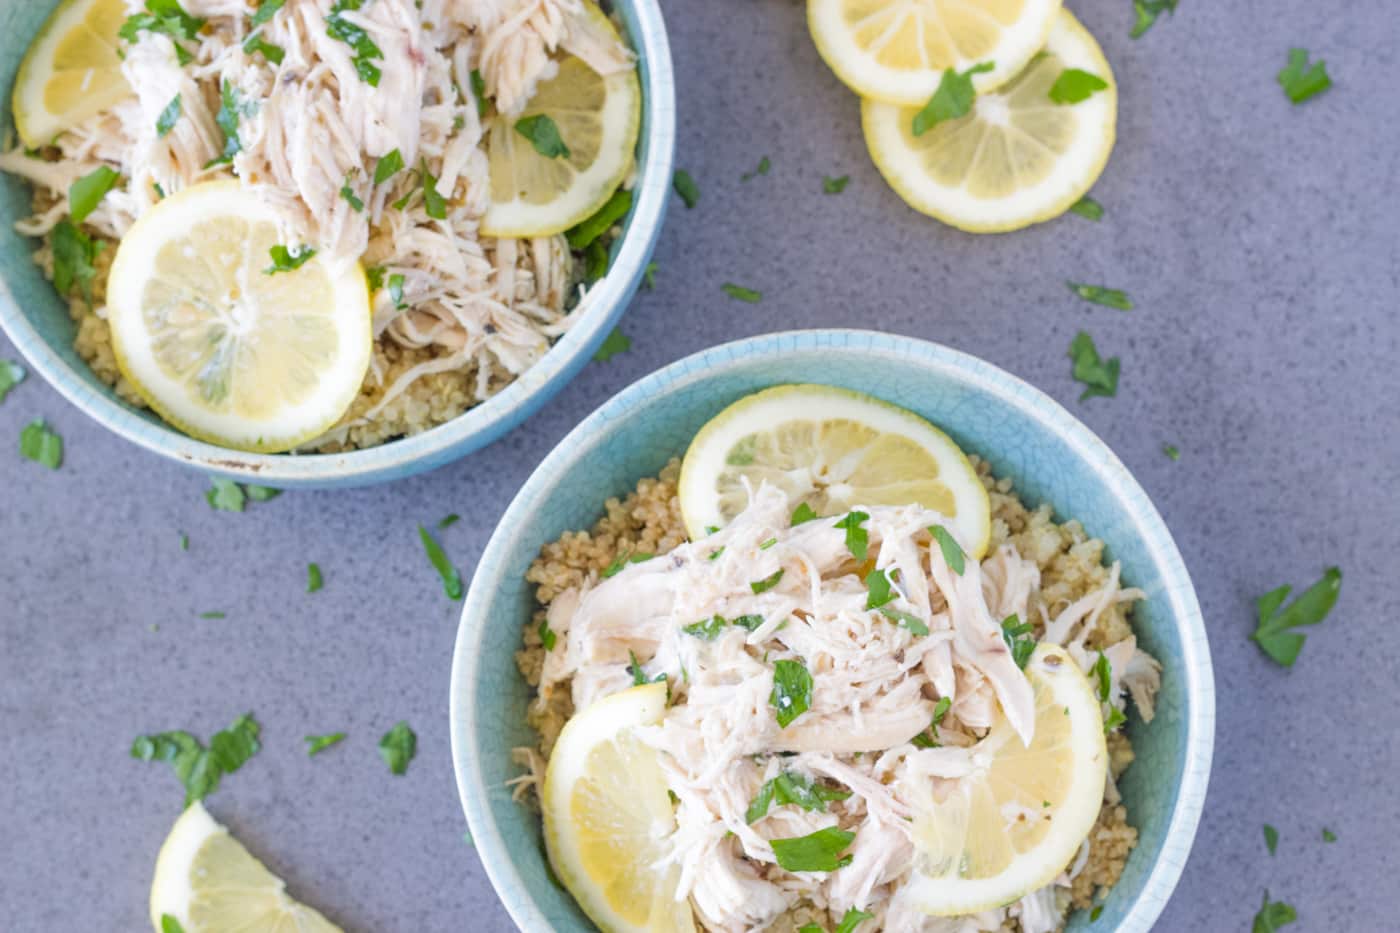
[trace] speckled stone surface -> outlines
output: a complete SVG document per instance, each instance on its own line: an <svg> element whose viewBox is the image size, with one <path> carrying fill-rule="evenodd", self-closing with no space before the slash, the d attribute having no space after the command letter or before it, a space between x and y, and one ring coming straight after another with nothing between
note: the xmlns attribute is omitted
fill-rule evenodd
<svg viewBox="0 0 1400 933"><path fill-rule="evenodd" d="M694 211L674 205L658 251L657 291L641 295L624 323L634 351L588 368L567 393L506 440L457 465L385 488L289 494L236 515L210 511L202 479L113 439L32 379L0 406L0 575L0 813L5 813L0 882L7 931L142 930L153 857L181 802L169 770L126 757L133 735L183 727L205 736L250 709L263 721L266 749L210 799L210 808L292 885L350 931L510 930L463 832L447 744L447 681L459 605L446 600L417 543L415 525L458 511L465 519L442 536L453 558L467 572L515 489L566 430L617 390L661 364L725 339L793 327L855 325L938 340L1006 367L1065 403L1120 454L1161 509L1193 573L1210 630L1219 698L1214 777L1194 854L1159 930L1246 930L1264 889L1298 906L1301 930L1379 931L1396 928L1397 796L1394 564L1400 549L1400 281L1397 277L1400 85L1392 7L1381 0L1352 0L1344 10L1299 0L1190 4L1133 43L1129 0L1070 4L1102 41L1120 84L1119 146L1095 193L1108 212L1099 225L1073 217L1005 238L969 238L913 215L883 185L862 149L856 102L819 63L794 0L668 0L681 113L678 157L704 192ZM1277 668L1250 644L1253 597L1281 583L1308 584L1331 562L1346 572L1341 601L1290 672ZM1123 362L1119 397L1079 403L1064 349L1080 327ZM1325 56L1338 86L1303 107L1290 107L1273 79L1293 44ZM52 474L13 453L20 426L43 415L67 440L65 468ZM405 777L392 777L374 752L379 735L403 718L419 732L419 754ZM1062 286L1067 278L1128 289L1139 307L1128 315L1081 303ZM301 735L345 729L351 738L315 760L301 752ZM735 303L719 292L725 280L763 290L761 305ZM1277 857L1267 856L1259 827L1268 821L1282 833ZM307 561L323 566L326 589L304 593ZM822 175L851 175L845 194L822 195ZM773 172L743 185L738 178L767 154ZM1161 455L1163 442L1181 447L1179 463Z"/></svg>

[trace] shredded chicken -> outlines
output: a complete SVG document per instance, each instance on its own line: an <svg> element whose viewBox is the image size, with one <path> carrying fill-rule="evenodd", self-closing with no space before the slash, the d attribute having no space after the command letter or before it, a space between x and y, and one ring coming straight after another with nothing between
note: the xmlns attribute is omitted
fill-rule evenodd
<svg viewBox="0 0 1400 933"><path fill-rule="evenodd" d="M1007 647L997 619L1026 611L1041 583L1038 568L1007 545L954 573L925 529L948 519L921 507L865 507L869 563L852 556L844 529L822 520L790 527L790 503L782 492L765 484L731 525L705 538L555 596L545 620L557 639L543 661L539 703L566 689L576 710L637 682L665 677L673 699L661 723L642 730L642 739L657 749L677 809L670 859L679 869L678 899L689 899L699 923L710 931L788 930L815 914L830 929L852 908L871 913L875 929L953 933L996 930L1015 920L1025 933L1050 933L1065 921L1072 881L1089 859L1089 841L1054 882L1006 907L958 918L925 918L900 896L916 862L911 823L930 785L948 792L986 766L979 742L999 715L1028 743L1035 727L1031 686ZM772 842L835 826L855 833L848 864L834 872L789 872L779 866ZM1116 565L1107 583L1047 623L1045 637L1066 645L1087 672L1099 657L1084 644L1088 623L1107 606L1142 595L1119 587ZM1113 670L1112 703L1120 709L1128 692L1148 718L1160 667L1129 638L1104 649ZM774 714L775 668L780 661L797 661L811 675L810 706L784 728ZM766 784L781 776L831 792L824 807L774 805L751 822L749 808ZM888 571L896 598L888 606L927 625L927 635L868 607L870 566ZM937 745L912 740L927 733L940 697L953 702L934 732Z"/></svg>

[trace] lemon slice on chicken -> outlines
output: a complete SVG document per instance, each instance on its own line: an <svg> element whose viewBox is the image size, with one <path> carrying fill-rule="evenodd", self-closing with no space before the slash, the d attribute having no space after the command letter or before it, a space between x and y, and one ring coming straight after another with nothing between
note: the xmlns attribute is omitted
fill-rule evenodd
<svg viewBox="0 0 1400 933"><path fill-rule="evenodd" d="M600 210L631 172L640 128L641 90L635 68L601 76L576 56L566 56L559 62L557 75L540 84L520 115L497 115L489 126L487 143L492 204L482 218L481 232L488 236L521 238L553 235L567 230ZM544 156L518 127L541 116L553 122L567 154ZM596 6L588 2L585 13L599 33L618 40L616 28Z"/></svg>
<svg viewBox="0 0 1400 933"><path fill-rule="evenodd" d="M692 540L705 536L707 528L723 527L748 504L748 489L767 481L786 492L793 507L805 502L821 516L841 515L855 506L920 504L949 516L957 541L976 559L985 553L990 533L989 497L966 456L945 433L910 411L846 389L817 385L788 385L768 389L739 400L712 419L697 433L684 458L679 483L680 508Z"/></svg>
<svg viewBox="0 0 1400 933"><path fill-rule="evenodd" d="M861 97L921 107L937 89L944 70L951 68L961 72L979 63L991 63L991 70L976 77L973 84L980 91L993 89L1015 76L1042 46L1061 6L1061 0L808 0L808 25L819 53L840 79Z"/></svg>
<svg viewBox="0 0 1400 933"><path fill-rule="evenodd" d="M1117 94L1112 72L1096 41L1068 11L1061 11L1044 50L1014 79L992 93L979 95L967 116L939 123L915 136L912 125L918 109L865 100L861 105L866 144L879 170L900 197L914 209L969 232L1006 232L1059 216L1080 199L1098 179L1115 145ZM1068 69L1085 71L1108 85L1076 103L1056 103L1049 92Z"/></svg>
<svg viewBox="0 0 1400 933"><path fill-rule="evenodd" d="M284 882L266 869L244 846L210 816L200 802L194 802L179 817L159 852L150 898L150 915L156 933L167 933L174 926L162 922L166 916L173 919L185 933L230 933L234 931L286 931L290 933L340 933L339 929L318 912L286 895Z"/></svg>
<svg viewBox="0 0 1400 933"><path fill-rule="evenodd" d="M1107 770L1107 752L1100 706L1088 678L1062 648L1042 643L1025 667L1036 702L1035 732L1028 748L1002 716L971 753L977 770L937 793L931 790L916 812L914 823L915 869L906 893L924 913L946 916L969 914L1001 906L1047 884L1067 868L1091 830L1102 806Z"/></svg>
<svg viewBox="0 0 1400 933"><path fill-rule="evenodd" d="M124 0L64 0L54 9L30 45L18 69L12 99L16 129L25 147L33 148L47 145L53 137L119 102L132 92L122 74L118 32L127 16Z"/></svg>
<svg viewBox="0 0 1400 933"><path fill-rule="evenodd" d="M235 181L202 183L163 200L142 216L121 241L107 287L108 315L118 367L148 403L170 423L197 438L230 448L264 452L286 451L320 435L338 421L358 394L368 369L372 346L369 294L364 273L354 261L339 262L315 254L295 268L276 272L272 250L279 245L279 215Z"/></svg>
<svg viewBox="0 0 1400 933"><path fill-rule="evenodd" d="M635 687L602 699L575 715L564 727L550 757L542 793L543 822L548 856L556 875L598 927L608 933L692 933L696 929L689 903L675 899L680 867L658 868L658 864L668 853L667 837L675 828L673 809L655 752L633 736L635 727L660 723L666 708L667 686L659 683Z"/></svg>

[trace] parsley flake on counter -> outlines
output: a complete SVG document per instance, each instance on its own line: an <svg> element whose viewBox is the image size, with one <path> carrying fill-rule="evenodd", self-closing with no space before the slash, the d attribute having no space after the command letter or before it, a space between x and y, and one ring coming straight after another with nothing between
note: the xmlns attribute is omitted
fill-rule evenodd
<svg viewBox="0 0 1400 933"><path fill-rule="evenodd" d="M53 284L61 294L68 295L76 284L87 303L91 306L91 283L97 274L95 262L104 244L81 232L70 220L65 219L55 226L50 236L50 242L53 255Z"/></svg>
<svg viewBox="0 0 1400 933"><path fill-rule="evenodd" d="M730 297L748 303L759 303L762 299L762 292L732 283L724 283L721 287L724 292Z"/></svg>
<svg viewBox="0 0 1400 933"><path fill-rule="evenodd" d="M820 517L815 511L807 502L802 502L797 506L792 515L790 524L793 527L815 520Z"/></svg>
<svg viewBox="0 0 1400 933"><path fill-rule="evenodd" d="M346 732L337 732L329 734L312 736L305 736L304 741L308 744L307 753L310 758L346 739Z"/></svg>
<svg viewBox="0 0 1400 933"><path fill-rule="evenodd" d="M119 172L105 164L71 183L69 190L70 217L73 223L80 224L92 213L121 177Z"/></svg>
<svg viewBox="0 0 1400 933"><path fill-rule="evenodd" d="M1263 835L1268 853L1272 856L1276 854L1277 847L1279 839L1279 834L1277 830L1274 826L1267 824L1263 824Z"/></svg>
<svg viewBox="0 0 1400 933"><path fill-rule="evenodd" d="M449 599L458 600L462 598L463 588L460 574L450 561L441 546L424 526L419 524L418 528L422 544L430 562L441 578L445 594Z"/></svg>
<svg viewBox="0 0 1400 933"><path fill-rule="evenodd" d="M269 501L276 498L282 494L281 490L265 486L254 484L246 484L245 490L249 498L255 501L262 502Z"/></svg>
<svg viewBox="0 0 1400 933"><path fill-rule="evenodd" d="M313 593L320 591L323 587L323 575L319 564L312 562L307 564L307 585L306 592Z"/></svg>
<svg viewBox="0 0 1400 933"><path fill-rule="evenodd" d="M1253 920L1252 933L1275 933L1280 927L1294 923L1297 919L1296 910L1289 904L1282 902L1271 902L1267 888L1264 893L1262 905Z"/></svg>
<svg viewBox="0 0 1400 933"><path fill-rule="evenodd" d="M832 527L845 529L845 543L848 550L857 561L863 562L867 559L868 547L868 531L861 525L870 518L868 513L861 511L852 511Z"/></svg>
<svg viewBox="0 0 1400 933"><path fill-rule="evenodd" d="M1093 198L1086 195L1070 207L1070 211L1082 217L1096 222L1102 219L1104 212L1102 205Z"/></svg>
<svg viewBox="0 0 1400 933"><path fill-rule="evenodd" d="M212 509L221 511L238 512L244 511L246 499L245 492L240 485L230 480L219 478L213 478L211 487L206 493L206 500Z"/></svg>
<svg viewBox="0 0 1400 933"><path fill-rule="evenodd" d="M1033 626L1029 623L1022 623L1014 612L1000 623L1004 640L1018 668L1024 670L1037 645L1033 634Z"/></svg>
<svg viewBox="0 0 1400 933"><path fill-rule="evenodd" d="M770 158L766 155L762 157L754 170L743 174L740 178L741 182L747 182L757 176L769 174L771 166Z"/></svg>
<svg viewBox="0 0 1400 933"><path fill-rule="evenodd" d="M272 265L264 270L264 274L271 275L283 272L296 271L317 254L315 249L305 245L290 247L279 244L271 247L269 251L272 261Z"/></svg>
<svg viewBox="0 0 1400 933"><path fill-rule="evenodd" d="M878 611L886 617L909 630L914 636L925 636L929 634L929 630L925 622L913 614L881 606Z"/></svg>
<svg viewBox="0 0 1400 933"><path fill-rule="evenodd" d="M1286 95L1293 104L1297 105L1330 88L1332 84L1326 68L1326 62L1321 58L1309 64L1310 52L1301 48L1291 48L1288 55L1288 64L1278 73L1277 80Z"/></svg>
<svg viewBox="0 0 1400 933"><path fill-rule="evenodd" d="M170 102L162 111L157 120L156 126L158 138L165 138L182 117L182 98L181 94L176 94Z"/></svg>
<svg viewBox="0 0 1400 933"><path fill-rule="evenodd" d="M382 736L378 745L379 754L389 768L391 774L401 776L405 774L409 764L416 754L416 735L405 721L400 721Z"/></svg>
<svg viewBox="0 0 1400 933"><path fill-rule="evenodd" d="M542 113L522 118L515 123L516 131L529 140L537 153L546 158L555 159L560 158L569 159L572 153L560 134L557 124L548 116Z"/></svg>
<svg viewBox="0 0 1400 933"><path fill-rule="evenodd" d="M59 469L62 463L64 449L61 437L48 428L43 418L31 422L20 431L19 450L22 456L53 470Z"/></svg>
<svg viewBox="0 0 1400 933"><path fill-rule="evenodd" d="M930 533L938 544L945 562L954 573L960 576L965 572L965 553L954 537L941 525L936 525L929 528Z"/></svg>
<svg viewBox="0 0 1400 933"><path fill-rule="evenodd" d="M601 573L602 578L609 578L616 575L629 563L640 563L652 559L654 555L646 552L620 553Z"/></svg>
<svg viewBox="0 0 1400 933"><path fill-rule="evenodd" d="M1251 637L1265 654L1282 666L1292 667L1305 641L1305 635L1290 630L1302 626L1319 624L1327 617L1339 596L1342 579L1340 568L1330 567L1324 573L1322 578L1286 607L1281 606L1291 592L1290 585L1284 585L1256 599L1257 627Z"/></svg>
<svg viewBox="0 0 1400 933"><path fill-rule="evenodd" d="M1086 332L1080 330L1072 341L1068 354L1073 362L1072 377L1086 387L1080 398L1081 402L1092 397L1112 397L1116 395L1120 370L1120 360L1116 357L1105 360L1101 359L1091 336Z"/></svg>
<svg viewBox="0 0 1400 933"><path fill-rule="evenodd" d="M6 360L0 360L0 402L3 402L11 390L22 382L27 377L27 372L22 366L15 362Z"/></svg>
<svg viewBox="0 0 1400 933"><path fill-rule="evenodd" d="M1067 287L1079 297L1085 301L1124 311L1133 310L1134 304L1127 294L1122 290L1074 282L1066 282Z"/></svg>
<svg viewBox="0 0 1400 933"><path fill-rule="evenodd" d="M1152 28L1162 12L1174 13L1177 6L1178 0L1134 0L1135 24L1130 33L1131 39L1138 39Z"/></svg>
<svg viewBox="0 0 1400 933"><path fill-rule="evenodd" d="M1089 918L1091 923L1097 921L1102 915L1104 908L1104 904L1099 904L1094 907L1090 913Z"/></svg>
<svg viewBox="0 0 1400 933"><path fill-rule="evenodd" d="M649 291L655 289L655 275L659 268L658 263L653 261L648 263L643 272L643 278L645 286Z"/></svg>
<svg viewBox="0 0 1400 933"><path fill-rule="evenodd" d="M1169 444L1164 444L1162 450L1165 456L1174 461L1179 461L1181 455L1180 451L1175 445Z"/></svg>
<svg viewBox="0 0 1400 933"><path fill-rule="evenodd" d="M810 708L813 680L810 673L801 661L783 659L774 662L774 684L768 701L775 710L777 722L781 728L785 728Z"/></svg>
<svg viewBox="0 0 1400 933"><path fill-rule="evenodd" d="M342 13L358 11L365 0L337 0L325 18L327 33L332 37L350 46L353 52L352 61L361 80L373 87L378 87L382 71L374 61L384 59L383 51L372 41L365 29L343 18Z"/></svg>
<svg viewBox="0 0 1400 933"><path fill-rule="evenodd" d="M1061 105L1074 104L1086 100L1095 93L1110 87L1106 81L1094 74L1077 68L1071 68L1063 70L1050 89L1048 96L1051 101Z"/></svg>
<svg viewBox="0 0 1400 933"><path fill-rule="evenodd" d="M951 707L951 698L944 696L936 702L932 719L928 729L911 739L911 743L920 748L929 748L940 747L941 743L938 739L937 729Z"/></svg>
<svg viewBox="0 0 1400 933"><path fill-rule="evenodd" d="M856 833L842 830L835 827L828 827L801 837L769 840L779 867L792 872L806 871L831 872L850 864L852 856L840 856L854 839Z"/></svg>
<svg viewBox="0 0 1400 933"><path fill-rule="evenodd" d="M842 193L848 185L850 179L848 175L844 175L839 177L823 177L823 193L829 195L834 195Z"/></svg>
<svg viewBox="0 0 1400 933"><path fill-rule="evenodd" d="M614 328L607 336L592 358L598 362L606 362L616 355L629 351L632 344L631 339L624 334L619 328Z"/></svg>
<svg viewBox="0 0 1400 933"><path fill-rule="evenodd" d="M982 62L961 73L949 68L943 73L938 87L926 105L915 115L912 125L913 136L920 136L941 122L965 116L972 108L977 95L971 78L978 73L993 71L993 62Z"/></svg>
<svg viewBox="0 0 1400 933"><path fill-rule="evenodd" d="M772 589L780 582L785 572L786 571L781 568L764 579L750 583L751 590L756 595Z"/></svg>
<svg viewBox="0 0 1400 933"><path fill-rule="evenodd" d="M1332 843L1336 842L1338 837L1329 829L1324 827L1322 830L1322 841L1325 843Z"/></svg>
<svg viewBox="0 0 1400 933"><path fill-rule="evenodd" d="M764 784L747 809L745 817L747 823L751 824L767 815L771 806L796 805L809 812L826 812L828 802L845 800L851 796L851 792L827 786L795 772L782 771L777 777L771 779Z"/></svg>
<svg viewBox="0 0 1400 933"><path fill-rule="evenodd" d="M134 741L130 751L131 757L144 761L158 761L169 762L185 789L185 806L202 799L218 788L222 776L234 773L260 750L260 725L249 712L235 720L229 727L214 734L207 748L187 731L174 731L141 736Z"/></svg>
<svg viewBox="0 0 1400 933"><path fill-rule="evenodd" d="M600 237L626 216L633 203L633 193L625 189L618 189L598 211L565 233L571 249L583 250Z"/></svg>
<svg viewBox="0 0 1400 933"><path fill-rule="evenodd" d="M865 580L868 591L868 596L866 606L867 610L880 608L890 602L899 595L892 585L892 580L887 570L878 568L870 571L867 575Z"/></svg>
<svg viewBox="0 0 1400 933"><path fill-rule="evenodd" d="M202 620L219 620L226 619L228 615L224 612L215 610L200 613L199 618Z"/></svg>
<svg viewBox="0 0 1400 933"><path fill-rule="evenodd" d="M438 522L437 526L439 530L444 530L459 522L462 518L456 513L450 513Z"/></svg>
<svg viewBox="0 0 1400 933"><path fill-rule="evenodd" d="M180 533L179 538L179 546L182 551L188 551L190 542L188 535L184 533Z"/></svg>
<svg viewBox="0 0 1400 933"><path fill-rule="evenodd" d="M396 148L378 159L374 174L374 182L377 186L387 181L404 168L404 162L400 150Z"/></svg>
<svg viewBox="0 0 1400 933"><path fill-rule="evenodd" d="M673 188L676 194L681 198L687 209L693 209L700 198L700 190L691 175L685 169L677 169L673 175Z"/></svg>

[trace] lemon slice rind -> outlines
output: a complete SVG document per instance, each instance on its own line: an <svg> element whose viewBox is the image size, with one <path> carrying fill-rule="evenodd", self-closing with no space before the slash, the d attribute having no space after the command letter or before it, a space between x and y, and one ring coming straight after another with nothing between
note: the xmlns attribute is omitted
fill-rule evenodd
<svg viewBox="0 0 1400 933"><path fill-rule="evenodd" d="M28 48L17 72L12 97L12 107L17 131L25 147L34 148L48 145L57 134L74 126L115 104L130 94L130 89L121 72L118 39L115 32L126 16L122 0L66 0L54 9ZM63 51L73 55L73 45L87 43L101 59L80 78L77 101L66 112L56 113L50 109L46 96L57 76L57 56ZM98 25L104 34L98 36L93 27Z"/></svg>

